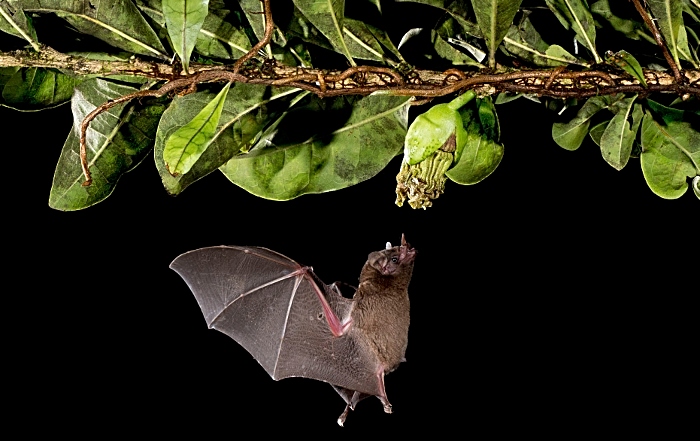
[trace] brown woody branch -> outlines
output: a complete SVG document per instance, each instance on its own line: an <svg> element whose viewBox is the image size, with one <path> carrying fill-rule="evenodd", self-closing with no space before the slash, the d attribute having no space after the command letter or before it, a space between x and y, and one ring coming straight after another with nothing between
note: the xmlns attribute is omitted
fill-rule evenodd
<svg viewBox="0 0 700 441"><path fill-rule="evenodd" d="M90 185L91 179L87 158L86 135L89 124L95 117L114 106L128 102L136 98L159 97L174 93L184 94L192 92L197 84L217 82L237 82L282 87L294 87L312 92L322 98L344 95L366 95L380 91L396 95L432 98L467 90L476 90L479 95L490 95L503 91L555 97L584 97L622 93L637 93L643 96L651 92L664 92L684 96L689 94L700 96L700 71L686 71L682 75L671 57L657 29L637 0L633 1L657 39L673 71L673 77L663 72L644 70L647 88L625 73L619 75L603 71L572 71L562 67L540 70L524 70L486 74L450 69L444 72L415 70L407 77L392 69L384 67L357 66L341 71L332 71L284 66L269 60L261 64L253 59L258 52L270 42L274 29L269 0L263 0L266 24L264 38L231 66L190 65L191 75L183 75L170 65L144 61L134 58L120 62L94 61L71 57L44 46L40 52L18 51L10 53L0 53L0 66L14 66L68 69L78 74L97 74L103 76L131 74L137 76L166 81L159 89L135 92L104 103L85 116L80 127L80 156L82 169L86 179L83 185Z"/></svg>

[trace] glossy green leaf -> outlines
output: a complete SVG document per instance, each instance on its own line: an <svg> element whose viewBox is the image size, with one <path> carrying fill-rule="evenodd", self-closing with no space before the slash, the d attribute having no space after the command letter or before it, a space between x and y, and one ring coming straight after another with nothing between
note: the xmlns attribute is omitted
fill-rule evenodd
<svg viewBox="0 0 700 441"><path fill-rule="evenodd" d="M238 2L242 11L247 19L249 24L253 31L255 36L259 41L264 38L265 30L265 18L263 4L260 0L239 0ZM272 42L282 47L286 46L288 42L286 36L277 29L272 36ZM266 45L265 49L267 52L268 57L272 57L272 53L270 45Z"/></svg>
<svg viewBox="0 0 700 441"><path fill-rule="evenodd" d="M646 3L657 23L664 38L666 44L676 64L680 64L679 52L690 53L685 35L685 30L683 22L682 11L683 2L679 0L646 0Z"/></svg>
<svg viewBox="0 0 700 441"><path fill-rule="evenodd" d="M647 87L643 71L638 61L630 54L623 50L621 50L616 53L610 52L606 53L606 61L609 63L622 69L640 82L645 87Z"/></svg>
<svg viewBox="0 0 700 441"><path fill-rule="evenodd" d="M269 111L266 105L271 102L284 101L284 98L297 93L297 90L274 89L274 95L267 99L263 98L271 91L265 86L239 83L231 87L226 97L216 131L209 146L187 172L176 176L171 175L166 168L163 156L166 140L176 131L189 122L217 97L214 93L198 92L181 97L175 97L161 119L158 129L154 151L155 161L164 186L168 193L176 195L201 178L216 170L233 156L249 149L251 144L259 138L262 130L274 114Z"/></svg>
<svg viewBox="0 0 700 441"><path fill-rule="evenodd" d="M164 16L167 29L174 49L180 58L184 68L185 72L189 72L189 61L201 28L208 13L209 0L162 0L162 9Z"/></svg>
<svg viewBox="0 0 700 441"><path fill-rule="evenodd" d="M679 58L683 59L690 62L695 68L700 67L700 59L698 56L697 43L695 48L690 48L687 35L688 30L692 32L692 29L688 27L682 26L679 30L678 41L677 45L678 49ZM697 35L696 38L697 41Z"/></svg>
<svg viewBox="0 0 700 441"><path fill-rule="evenodd" d="M596 34L595 22L585 0L545 0L550 9L556 16L562 25L567 29L573 29L576 34L576 39L592 52L596 63L602 62L602 58L597 53L595 44Z"/></svg>
<svg viewBox="0 0 700 441"><path fill-rule="evenodd" d="M242 26L235 13L227 9L221 0L209 0L209 11L198 34L194 50L201 55L226 59L236 59L248 52L252 46ZM137 7L162 28L166 25L163 13L161 0L136 0ZM260 0L254 0L260 5ZM163 34L168 33L163 29Z"/></svg>
<svg viewBox="0 0 700 441"><path fill-rule="evenodd" d="M384 53L386 54L386 51L394 55L395 59L402 62L404 61L403 57L395 45L390 38L386 31L383 30L369 24L363 23L364 27L369 31L377 42L385 49ZM346 23L351 23L356 21L354 20L346 18Z"/></svg>
<svg viewBox="0 0 700 441"><path fill-rule="evenodd" d="M361 21L345 18L343 30L346 44L353 58L357 58L378 61L385 61L386 59L382 46L374 35L382 31L371 27ZM385 36L387 42L389 38Z"/></svg>
<svg viewBox="0 0 700 441"><path fill-rule="evenodd" d="M263 4L260 0L239 0L239 4L241 9L245 15L257 39L262 40L265 33L265 20Z"/></svg>
<svg viewBox="0 0 700 441"><path fill-rule="evenodd" d="M472 0L472 5L476 16L477 22L486 40L486 43L489 50L489 67L495 68L495 54L498 47L507 33L520 6L522 0Z"/></svg>
<svg viewBox="0 0 700 441"><path fill-rule="evenodd" d="M87 114L106 101L135 91L135 88L99 79L89 79L77 86L71 104L74 120L74 125L64 145L57 165L49 198L49 205L53 208L67 211L83 209L102 201L112 193L120 177L138 164L152 146L158 121L164 109L162 104L152 101L142 107L136 102L127 105L118 105L101 114L92 121L87 132L87 156L93 180L91 186L82 186L84 179L79 157L79 125Z"/></svg>
<svg viewBox="0 0 700 441"><path fill-rule="evenodd" d="M21 0L25 11L46 12L52 12L65 19L80 32L96 37L114 46L133 53L165 59L169 59L165 49L154 31L138 10L131 0L90 0L89 2L81 0Z"/></svg>
<svg viewBox="0 0 700 441"><path fill-rule="evenodd" d="M1 105L21 110L39 110L54 107L70 100L75 86L81 82L83 78L69 76L54 69L32 68L0 68L0 89L2 93Z"/></svg>
<svg viewBox="0 0 700 441"><path fill-rule="evenodd" d="M482 133L490 139L496 141L500 141L500 126L496 110L491 97L487 96L488 97L481 98L477 100L477 111Z"/></svg>
<svg viewBox="0 0 700 441"><path fill-rule="evenodd" d="M644 116L642 124L641 140L643 151L640 157L641 166L645 180L653 192L664 199L677 199L687 191L688 185L687 179L700 175L700 135L689 122L670 121L665 124L659 122L647 111Z"/></svg>
<svg viewBox="0 0 700 441"><path fill-rule="evenodd" d="M603 158L615 169L620 170L626 165L629 159L639 126L642 120L643 114L642 108L640 104L635 104L636 95L632 97L623 99L620 103L621 110L615 115L607 126L600 139L600 147ZM630 119L632 123L630 128Z"/></svg>
<svg viewBox="0 0 700 441"><path fill-rule="evenodd" d="M163 152L163 159L167 170L174 176L188 173L192 167L206 150L214 138L226 97L231 83L227 83L213 100L206 105L194 118L174 132L166 139Z"/></svg>
<svg viewBox="0 0 700 441"><path fill-rule="evenodd" d="M504 153L504 147L485 133L478 114L472 108L467 108L460 111L467 134L465 146L457 163L446 172L447 177L457 183L464 185L470 185L478 183L493 173L501 161Z"/></svg>
<svg viewBox="0 0 700 441"><path fill-rule="evenodd" d="M537 66L556 66L572 64L586 65L558 45L548 45L542 38L532 24L528 17L524 17L517 26L513 24L509 29L504 41L505 49L510 53Z"/></svg>
<svg viewBox="0 0 700 441"><path fill-rule="evenodd" d="M438 56L449 61L454 65L458 66L463 65L469 65L479 67L483 67L483 65L476 61L470 56L466 54L466 53L455 48L442 38L434 29L431 33L431 42Z"/></svg>
<svg viewBox="0 0 700 441"><path fill-rule="evenodd" d="M457 32L451 36L455 36L459 33L465 33L473 37L483 39L484 35L480 29L478 24L471 21L466 18L469 14L469 13L466 9L467 2L456 1L449 4L447 11L450 15L460 26L462 32Z"/></svg>
<svg viewBox="0 0 700 441"><path fill-rule="evenodd" d="M601 139L604 132L611 120L603 121L603 122L599 123L590 129L589 134L591 138L596 144L599 148L601 145Z"/></svg>
<svg viewBox="0 0 700 441"><path fill-rule="evenodd" d="M36 51L40 50L35 30L30 19L25 15L24 11L11 2L4 1L0 3L0 31L2 31L26 40Z"/></svg>
<svg viewBox="0 0 700 441"><path fill-rule="evenodd" d="M346 42L346 37L343 30L344 26L344 18L345 0L293 0L295 5L314 27L318 29L328 40L335 50L346 57L351 66L356 66Z"/></svg>
<svg viewBox="0 0 700 441"><path fill-rule="evenodd" d="M591 12L601 17L607 21L613 29L624 34L628 39L638 40L642 38L651 43L656 44L654 40L647 32L644 22L617 17L612 11L608 0L600 0L590 5Z"/></svg>
<svg viewBox="0 0 700 441"><path fill-rule="evenodd" d="M552 127L552 139L561 147L568 150L575 150L579 148L588 131L591 118L601 110L610 106L612 102L612 98L605 96L598 96L588 99L578 112L576 116L567 123L554 123ZM620 99L619 95L616 99Z"/></svg>
<svg viewBox="0 0 700 441"><path fill-rule="evenodd" d="M394 156L401 151L406 133L408 98L385 95L372 95L365 97L343 97L322 99L310 95L303 105L290 112L278 127L246 155L234 157L220 169L232 182L253 194L267 199L288 200L304 194L327 192L354 185L372 177L384 168ZM313 128L309 126L309 120L314 122Z"/></svg>
<svg viewBox="0 0 700 441"><path fill-rule="evenodd" d="M227 59L237 59L246 54L252 46L242 26L232 17L233 15L230 11L222 9L212 9L210 4L209 13L205 19L196 41L195 50L201 55Z"/></svg>

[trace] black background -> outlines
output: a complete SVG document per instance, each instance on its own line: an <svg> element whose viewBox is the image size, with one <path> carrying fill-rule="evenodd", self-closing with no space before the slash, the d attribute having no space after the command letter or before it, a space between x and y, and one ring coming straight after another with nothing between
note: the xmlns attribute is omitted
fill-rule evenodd
<svg viewBox="0 0 700 441"><path fill-rule="evenodd" d="M607 165L590 139L576 152L563 151L550 140L553 115L524 99L498 107L506 152L502 163L492 176L476 186L463 187L448 181L446 193L427 211L394 206L395 177L401 160L397 157L379 176L349 189L282 202L257 199L215 172L174 198L165 194L151 157L121 180L111 198L80 212L56 212L47 205L53 170L72 122L69 106L37 113L19 113L0 107L4 130L22 137L2 142L11 180L5 187L5 229L12 258L8 279L22 278L10 291L20 304L5 311L17 322L10 336L18 355L12 360L22 373L29 374L26 410L61 432L80 433L89 421L109 431L167 436L187 429L234 439L237 428L335 435L355 435L368 431L389 435L398 431L459 429L461 433L530 433L595 431L613 421L622 434L626 425L644 426L667 407L686 353L677 343L691 325L684 317L691 292L685 280L697 287L698 200L690 193L675 201L663 200L648 190L636 158L620 173ZM178 254L199 247L224 244L267 246L314 268L322 280L355 282L368 253L400 240L402 232L419 253L411 286L412 316L407 362L387 378L387 391L395 412L385 416L377 399L366 400L348 418L345 430L334 425L345 404L327 384L303 379L272 381L254 359L228 337L207 329L196 302L183 281L167 266Z"/></svg>

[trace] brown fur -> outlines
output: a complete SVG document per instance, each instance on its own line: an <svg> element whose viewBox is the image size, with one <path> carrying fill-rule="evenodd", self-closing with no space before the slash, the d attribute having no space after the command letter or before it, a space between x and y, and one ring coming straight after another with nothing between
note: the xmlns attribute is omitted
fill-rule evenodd
<svg viewBox="0 0 700 441"><path fill-rule="evenodd" d="M354 298L354 307L352 313L354 330L363 333L371 351L376 354L383 366L385 373L392 372L405 358L410 320L410 304L407 290L412 274L415 252L407 246L397 247L371 253L361 272L359 286ZM397 260L392 263L392 258Z"/></svg>

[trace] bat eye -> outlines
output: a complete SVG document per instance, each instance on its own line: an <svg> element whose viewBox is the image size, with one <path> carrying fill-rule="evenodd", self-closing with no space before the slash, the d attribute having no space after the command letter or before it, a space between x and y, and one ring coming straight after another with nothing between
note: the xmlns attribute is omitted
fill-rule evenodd
<svg viewBox="0 0 700 441"><path fill-rule="evenodd" d="M317 318L318 320L322 320L323 318L323 314L322 312L318 314Z"/></svg>
<svg viewBox="0 0 700 441"><path fill-rule="evenodd" d="M398 262L398 258L395 256L391 258L391 260L393 263L397 263Z"/></svg>

